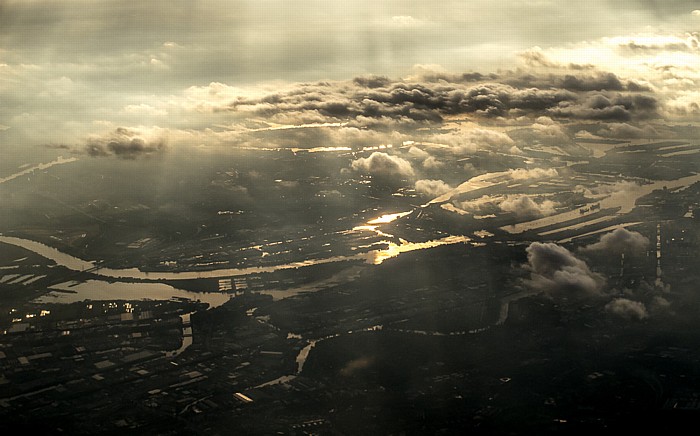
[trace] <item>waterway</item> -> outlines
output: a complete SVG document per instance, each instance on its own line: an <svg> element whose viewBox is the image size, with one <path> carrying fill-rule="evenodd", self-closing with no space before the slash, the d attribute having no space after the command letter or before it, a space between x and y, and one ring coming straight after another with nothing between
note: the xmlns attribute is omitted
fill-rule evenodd
<svg viewBox="0 0 700 436"><path fill-rule="evenodd" d="M395 257L403 253L446 245L470 242L469 238L462 236L450 236L435 240L414 243L401 240L399 243L389 240L380 242L385 248L370 251L356 255L311 259L278 265L262 267L234 268L216 269L201 271L145 271L135 268L116 269L100 267L98 262L84 260L62 252L55 248L36 241L15 237L0 235L0 242L24 248L50 260L59 265L74 271L89 272L98 276L114 279L124 279L154 281L183 280L209 278L231 277L298 268L335 262L355 260L363 260L367 263L377 265L390 258ZM368 228L364 229L357 230L374 231Z"/></svg>
<svg viewBox="0 0 700 436"><path fill-rule="evenodd" d="M50 292L34 300L39 303L59 303L66 304L89 300L167 300L175 297L208 303L211 308L220 306L229 300L230 295L225 293L206 292L194 292L178 289L166 284L155 283L110 282L98 280L88 280L84 282L69 281L49 287Z"/></svg>
<svg viewBox="0 0 700 436"><path fill-rule="evenodd" d="M658 181L643 185L631 186L627 187L623 190L599 199L600 209L618 209L616 215L623 215L632 211L636 204L637 200L655 191L663 188L672 189L680 188L688 186L700 181L700 174L694 175L671 181ZM533 230L558 224L582 217L578 209L554 215L539 219L502 227L501 229L513 234L521 233L526 231ZM583 222L578 225L583 228L588 222Z"/></svg>
<svg viewBox="0 0 700 436"><path fill-rule="evenodd" d="M6 177L0 178L0 184L7 182L20 177L31 173L37 170L44 170L56 165L64 164L74 162L78 160L78 159L74 157L68 158L64 158L61 156L55 160L51 162L39 164L32 166L21 171Z"/></svg>

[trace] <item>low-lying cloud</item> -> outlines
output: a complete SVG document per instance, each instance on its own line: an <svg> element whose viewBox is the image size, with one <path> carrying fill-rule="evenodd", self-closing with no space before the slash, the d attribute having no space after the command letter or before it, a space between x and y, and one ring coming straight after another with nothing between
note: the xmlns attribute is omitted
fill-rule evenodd
<svg viewBox="0 0 700 436"><path fill-rule="evenodd" d="M423 195L430 196L438 196L444 194L448 192L452 189L448 184L441 180L421 179L423 180L418 180L415 184L415 188L418 193Z"/></svg>
<svg viewBox="0 0 700 436"><path fill-rule="evenodd" d="M582 248L582 251L587 252L613 254L618 255L622 254L631 255L638 255L643 254L648 248L650 244L650 240L639 232L634 231L630 231L624 228L618 228L612 232L602 235L599 241Z"/></svg>
<svg viewBox="0 0 700 436"><path fill-rule="evenodd" d="M526 195L512 195L507 197L498 205L502 210L513 214L520 218L537 218L539 217L554 214L557 203L547 199L536 200Z"/></svg>
<svg viewBox="0 0 700 436"><path fill-rule="evenodd" d="M554 168L535 168L531 169L521 168L516 169L512 169L508 171L509 176L514 180L523 180L545 178L550 178L558 176L559 172Z"/></svg>
<svg viewBox="0 0 700 436"><path fill-rule="evenodd" d="M351 168L355 171L365 174L377 176L393 177L397 176L402 177L409 177L414 175L414 171L410 162L400 157L391 155L383 152L373 152L368 158L359 158L351 162Z"/></svg>
<svg viewBox="0 0 700 436"><path fill-rule="evenodd" d="M602 276L590 270L586 262L578 258L566 248L553 243L546 243L534 242L526 249L528 261L526 268L530 270L531 276L526 282L530 287L549 293L577 298L599 296L605 281Z"/></svg>
<svg viewBox="0 0 700 436"><path fill-rule="evenodd" d="M649 314L644 304L640 302L624 298L616 298L605 306L605 310L610 313L626 320L642 320L648 318Z"/></svg>
<svg viewBox="0 0 700 436"><path fill-rule="evenodd" d="M115 156L124 159L135 159L139 157L158 153L163 151L167 145L164 139L150 140L143 139L138 133L124 128L118 128L104 137L90 139L85 146L85 150L88 155L97 157L104 156Z"/></svg>

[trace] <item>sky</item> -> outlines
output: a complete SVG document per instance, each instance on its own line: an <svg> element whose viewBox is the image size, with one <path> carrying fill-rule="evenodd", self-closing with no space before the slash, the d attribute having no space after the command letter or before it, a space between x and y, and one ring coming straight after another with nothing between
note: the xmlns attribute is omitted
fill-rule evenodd
<svg viewBox="0 0 700 436"><path fill-rule="evenodd" d="M612 123L608 131L644 129L649 120L693 122L698 118L700 67L700 6L696 1L648 0L566 2L553 0L396 1L237 0L225 1L0 0L0 145L5 153L30 153L42 147L65 149L66 153L133 158L188 146L258 146L265 141L324 143L328 145L406 139L411 128L428 123L439 124L454 116L465 116L478 125L490 120L546 125L581 120ZM251 136L250 131L311 124L343 124L340 129L317 137ZM539 105L528 104L531 98L550 100ZM475 100L490 98L498 100L485 105Z"/></svg>

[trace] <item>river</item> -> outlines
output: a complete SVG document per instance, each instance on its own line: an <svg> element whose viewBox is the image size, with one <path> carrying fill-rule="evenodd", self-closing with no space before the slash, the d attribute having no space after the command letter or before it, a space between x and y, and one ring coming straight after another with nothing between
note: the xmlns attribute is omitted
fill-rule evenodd
<svg viewBox="0 0 700 436"><path fill-rule="evenodd" d="M644 196L649 194L656 190L666 188L670 190L685 187L700 181L700 174L694 175L671 181L657 181L649 184L627 187L623 190L614 193L603 198L599 199L600 210L618 208L617 215L622 215L630 212L634 209L637 200ZM557 214L539 219L502 227L501 229L513 234L521 233L529 230L533 230L558 224L577 219L581 217L581 212L577 209L572 211ZM588 223L579 223L578 226L582 227Z"/></svg>
<svg viewBox="0 0 700 436"><path fill-rule="evenodd" d="M401 240L398 244L392 241L381 241L381 246L386 244L387 248L374 250L352 256L335 256L327 258L311 259L278 265L262 267L234 268L217 269L201 271L145 271L135 268L116 269L100 267L98 262L84 260L62 252L57 249L36 241L15 237L0 235L0 242L24 248L50 260L59 265L74 271L87 271L98 276L114 279L123 279L155 281L183 280L194 279L229 277L276 271L350 260L363 260L367 263L378 265L388 259L407 252L446 245L470 242L469 238L462 236L450 236L436 240L414 243ZM360 231L375 231L368 228L356 228Z"/></svg>
<svg viewBox="0 0 700 436"><path fill-rule="evenodd" d="M74 162L78 160L78 159L74 157L68 158L64 158L61 156L55 160L51 162L39 164L30 167L9 176L4 177L0 178L0 183L4 183L9 181L31 173L37 170L44 170L56 165L64 164Z"/></svg>

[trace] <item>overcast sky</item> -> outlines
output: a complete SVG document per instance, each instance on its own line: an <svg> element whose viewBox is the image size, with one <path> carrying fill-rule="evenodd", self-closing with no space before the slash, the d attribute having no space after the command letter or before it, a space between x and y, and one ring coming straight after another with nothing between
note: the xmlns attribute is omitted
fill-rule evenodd
<svg viewBox="0 0 700 436"><path fill-rule="evenodd" d="M683 92L672 97L685 105L695 100L698 52L696 31L700 28L700 4L689 0L589 0L585 2L566 2L557 0L385 1L256 0L198 1L0 0L0 146L85 143L92 136L121 127L199 132L218 123L228 123L227 115L209 111L243 97L249 98L276 91L292 82L330 80L340 81L371 74L403 78L429 71L492 73L507 70L554 67L568 64L587 65L625 77L651 77L645 69L662 64L682 67L687 71L673 80L687 80ZM652 84L659 93L667 92L662 82Z"/></svg>

